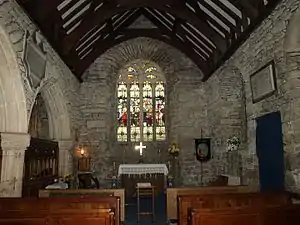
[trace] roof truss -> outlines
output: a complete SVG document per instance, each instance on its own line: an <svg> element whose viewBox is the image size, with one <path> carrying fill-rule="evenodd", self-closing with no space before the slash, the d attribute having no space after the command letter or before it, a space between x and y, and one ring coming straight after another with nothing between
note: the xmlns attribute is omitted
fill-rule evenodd
<svg viewBox="0 0 300 225"><path fill-rule="evenodd" d="M82 74L97 57L113 46L129 39L142 36L157 39L175 47L188 56L203 72L205 80L231 55L253 30L271 11L280 0L167 0L163 1L159 0L44 0L18 0L19 4L23 7L37 24L49 41L76 76L80 79ZM156 27L137 29L129 27L141 16L145 17Z"/></svg>

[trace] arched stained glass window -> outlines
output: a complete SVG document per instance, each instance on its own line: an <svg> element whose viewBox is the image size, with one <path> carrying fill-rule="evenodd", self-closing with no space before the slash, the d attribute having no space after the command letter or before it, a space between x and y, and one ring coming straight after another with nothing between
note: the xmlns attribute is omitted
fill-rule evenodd
<svg viewBox="0 0 300 225"><path fill-rule="evenodd" d="M120 72L117 88L117 113L118 119L117 136L117 140L122 142L157 141L161 141L166 139L165 114L165 80L160 70L152 63L143 61L140 61L129 64L131 65L126 67Z"/></svg>

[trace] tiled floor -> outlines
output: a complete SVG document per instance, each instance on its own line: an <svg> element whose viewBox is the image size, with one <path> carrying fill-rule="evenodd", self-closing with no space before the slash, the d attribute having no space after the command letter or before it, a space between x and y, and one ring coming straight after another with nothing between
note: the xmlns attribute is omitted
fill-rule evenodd
<svg viewBox="0 0 300 225"><path fill-rule="evenodd" d="M157 225L166 225L166 198L164 194L160 194L162 195L157 196L155 200L155 214L156 219L154 224ZM136 198L131 198L133 199L129 199L126 203L125 225L137 225L137 211ZM140 203L141 207L141 211L151 211L152 203L151 198L143 198ZM153 224L152 219L150 215L146 216L141 216L140 223L138 224L143 225L148 225Z"/></svg>

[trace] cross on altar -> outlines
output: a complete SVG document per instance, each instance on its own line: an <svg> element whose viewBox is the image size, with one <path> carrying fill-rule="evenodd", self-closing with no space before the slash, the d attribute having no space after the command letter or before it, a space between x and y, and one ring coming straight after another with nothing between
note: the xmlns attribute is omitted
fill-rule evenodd
<svg viewBox="0 0 300 225"><path fill-rule="evenodd" d="M141 143L137 146L134 147L136 148L134 149L139 150L141 157L143 153L143 149L146 149L146 146L143 146L142 142L139 142Z"/></svg>

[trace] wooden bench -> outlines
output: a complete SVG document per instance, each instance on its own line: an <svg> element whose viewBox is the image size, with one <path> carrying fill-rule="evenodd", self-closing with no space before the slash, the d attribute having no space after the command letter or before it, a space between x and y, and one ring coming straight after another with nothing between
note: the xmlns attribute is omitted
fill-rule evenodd
<svg viewBox="0 0 300 225"><path fill-rule="evenodd" d="M296 225L296 224L298 225L300 220L300 204L294 204L289 206L285 209L285 213L287 220L287 225Z"/></svg>
<svg viewBox="0 0 300 225"><path fill-rule="evenodd" d="M67 197L100 197L115 196L120 198L120 221L124 223L125 215L125 190L123 189L68 189L64 190L39 190L39 197L42 198L55 198L60 197L58 198Z"/></svg>
<svg viewBox="0 0 300 225"><path fill-rule="evenodd" d="M269 206L262 204L260 205L250 206L238 208L218 209L202 209L197 208L191 210L190 215L189 225L230 225L234 224L251 225L295 225L299 224L300 218L300 205Z"/></svg>
<svg viewBox="0 0 300 225"><path fill-rule="evenodd" d="M66 225L77 225L81 224L96 225L115 225L119 224L119 197L103 197L99 198L95 197L93 198L45 198L41 199L35 198L0 198L0 225L55 225L59 224Z"/></svg>
<svg viewBox="0 0 300 225"><path fill-rule="evenodd" d="M191 195L215 194L218 193L240 193L257 192L259 188L255 187L243 186L230 186L216 187L212 187L206 186L208 187L190 187L172 188L168 188L166 193L167 197L167 219L170 220L177 220L178 218L178 214L177 198L178 196Z"/></svg>
<svg viewBox="0 0 300 225"><path fill-rule="evenodd" d="M255 192L257 193L221 193L201 195L192 195L178 196L178 202L179 224L182 225L187 225L188 221L188 214L189 208L206 209L206 210L215 209L221 210L222 209L230 209L250 207L263 204L274 207L279 206L286 205L291 203L290 199L287 193L266 193L264 194Z"/></svg>

